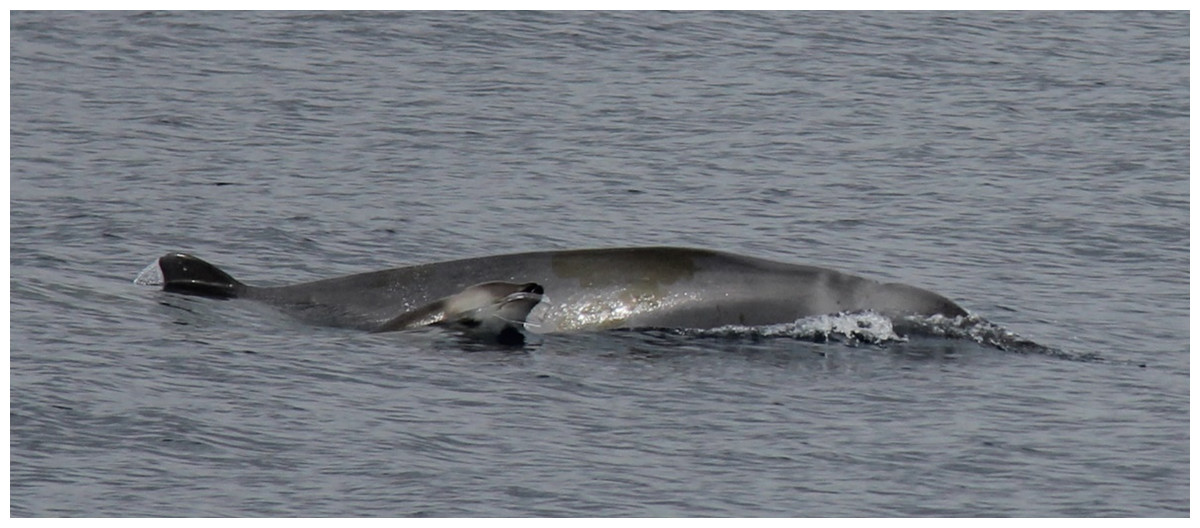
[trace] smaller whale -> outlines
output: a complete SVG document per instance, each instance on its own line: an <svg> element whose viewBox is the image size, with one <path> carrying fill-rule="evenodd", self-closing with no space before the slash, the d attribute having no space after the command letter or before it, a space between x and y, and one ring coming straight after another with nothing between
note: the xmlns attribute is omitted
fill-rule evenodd
<svg viewBox="0 0 1200 528"><path fill-rule="evenodd" d="M442 326L456 330L473 339L505 345L520 345L524 343L524 336L521 331L530 312L543 298L544 288L536 283L518 284L498 281L477 284L466 288L458 293L421 306L393 318L370 332L377 333L397 331L432 325Z"/></svg>

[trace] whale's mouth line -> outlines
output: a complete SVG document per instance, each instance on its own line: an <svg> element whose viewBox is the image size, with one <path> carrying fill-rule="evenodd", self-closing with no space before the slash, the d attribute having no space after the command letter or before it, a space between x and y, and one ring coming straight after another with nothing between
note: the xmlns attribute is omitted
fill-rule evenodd
<svg viewBox="0 0 1200 528"><path fill-rule="evenodd" d="M535 306L547 298L543 293L545 288L537 284L531 283L520 291L509 294L499 300L495 303L496 309L490 316L506 323L520 327L539 327L540 325L536 323L532 323L527 320L528 313ZM528 308L523 310L523 315L518 319L509 318L502 315L503 310L514 303L528 303Z"/></svg>
<svg viewBox="0 0 1200 528"><path fill-rule="evenodd" d="M530 302L531 307L544 300L544 289L540 284L534 283L527 283L522 285L520 290L508 294L492 302L492 304L498 308L503 308L513 303L525 301Z"/></svg>
<svg viewBox="0 0 1200 528"><path fill-rule="evenodd" d="M545 295L535 293L521 292L510 294L503 298L502 302L506 303L526 299L535 299L540 301Z"/></svg>

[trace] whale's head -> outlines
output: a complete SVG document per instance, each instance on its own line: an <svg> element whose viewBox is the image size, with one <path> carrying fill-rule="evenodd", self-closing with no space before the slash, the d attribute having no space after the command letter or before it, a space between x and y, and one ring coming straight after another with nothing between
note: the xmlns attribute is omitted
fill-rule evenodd
<svg viewBox="0 0 1200 528"><path fill-rule="evenodd" d="M867 306L887 316L902 316L909 315L930 316L939 314L948 317L955 317L969 315L967 311L951 300L939 294L916 287L898 283L877 284L869 296Z"/></svg>
<svg viewBox="0 0 1200 528"><path fill-rule="evenodd" d="M459 330L473 338L506 345L519 345L524 343L524 336L520 331L533 308L543 299L544 288L536 283L487 282L471 286L456 294L442 300L444 317L440 323Z"/></svg>

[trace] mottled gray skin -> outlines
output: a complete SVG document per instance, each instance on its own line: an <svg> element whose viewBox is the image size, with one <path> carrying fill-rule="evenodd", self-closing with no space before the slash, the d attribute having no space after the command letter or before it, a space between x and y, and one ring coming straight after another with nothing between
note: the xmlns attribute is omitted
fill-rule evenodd
<svg viewBox="0 0 1200 528"><path fill-rule="evenodd" d="M727 325L758 325L788 323L812 315L872 310L890 317L941 314L952 318L967 313L950 299L926 290L901 284L886 284L824 268L790 264L702 249L651 247L534 252L483 257L411 266L285 286L261 287L246 286L199 259L176 253L160 258L165 290L226 298L243 298L266 303L313 324L374 330L403 313L450 296L481 282L537 283L544 287L545 295L529 315L529 329L541 333L588 331L622 328L710 328Z"/></svg>

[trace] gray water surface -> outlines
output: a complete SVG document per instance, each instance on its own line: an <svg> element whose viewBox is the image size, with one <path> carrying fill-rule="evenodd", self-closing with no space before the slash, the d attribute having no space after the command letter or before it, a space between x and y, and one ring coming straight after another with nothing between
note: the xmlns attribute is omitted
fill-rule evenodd
<svg viewBox="0 0 1200 528"><path fill-rule="evenodd" d="M12 12L11 17L10 515L31 516L1183 516L1189 515L1189 30L1187 13L586 13L144 13ZM1067 355L1004 351L968 340L921 337L876 345L747 334L722 337L636 332L533 336L524 350L490 350L434 330L382 335L306 326L253 304L181 297L131 285L139 270L167 251L191 251L252 284L283 284L404 265L515 251L633 245L697 246L841 270L932 289L1012 332Z"/></svg>

